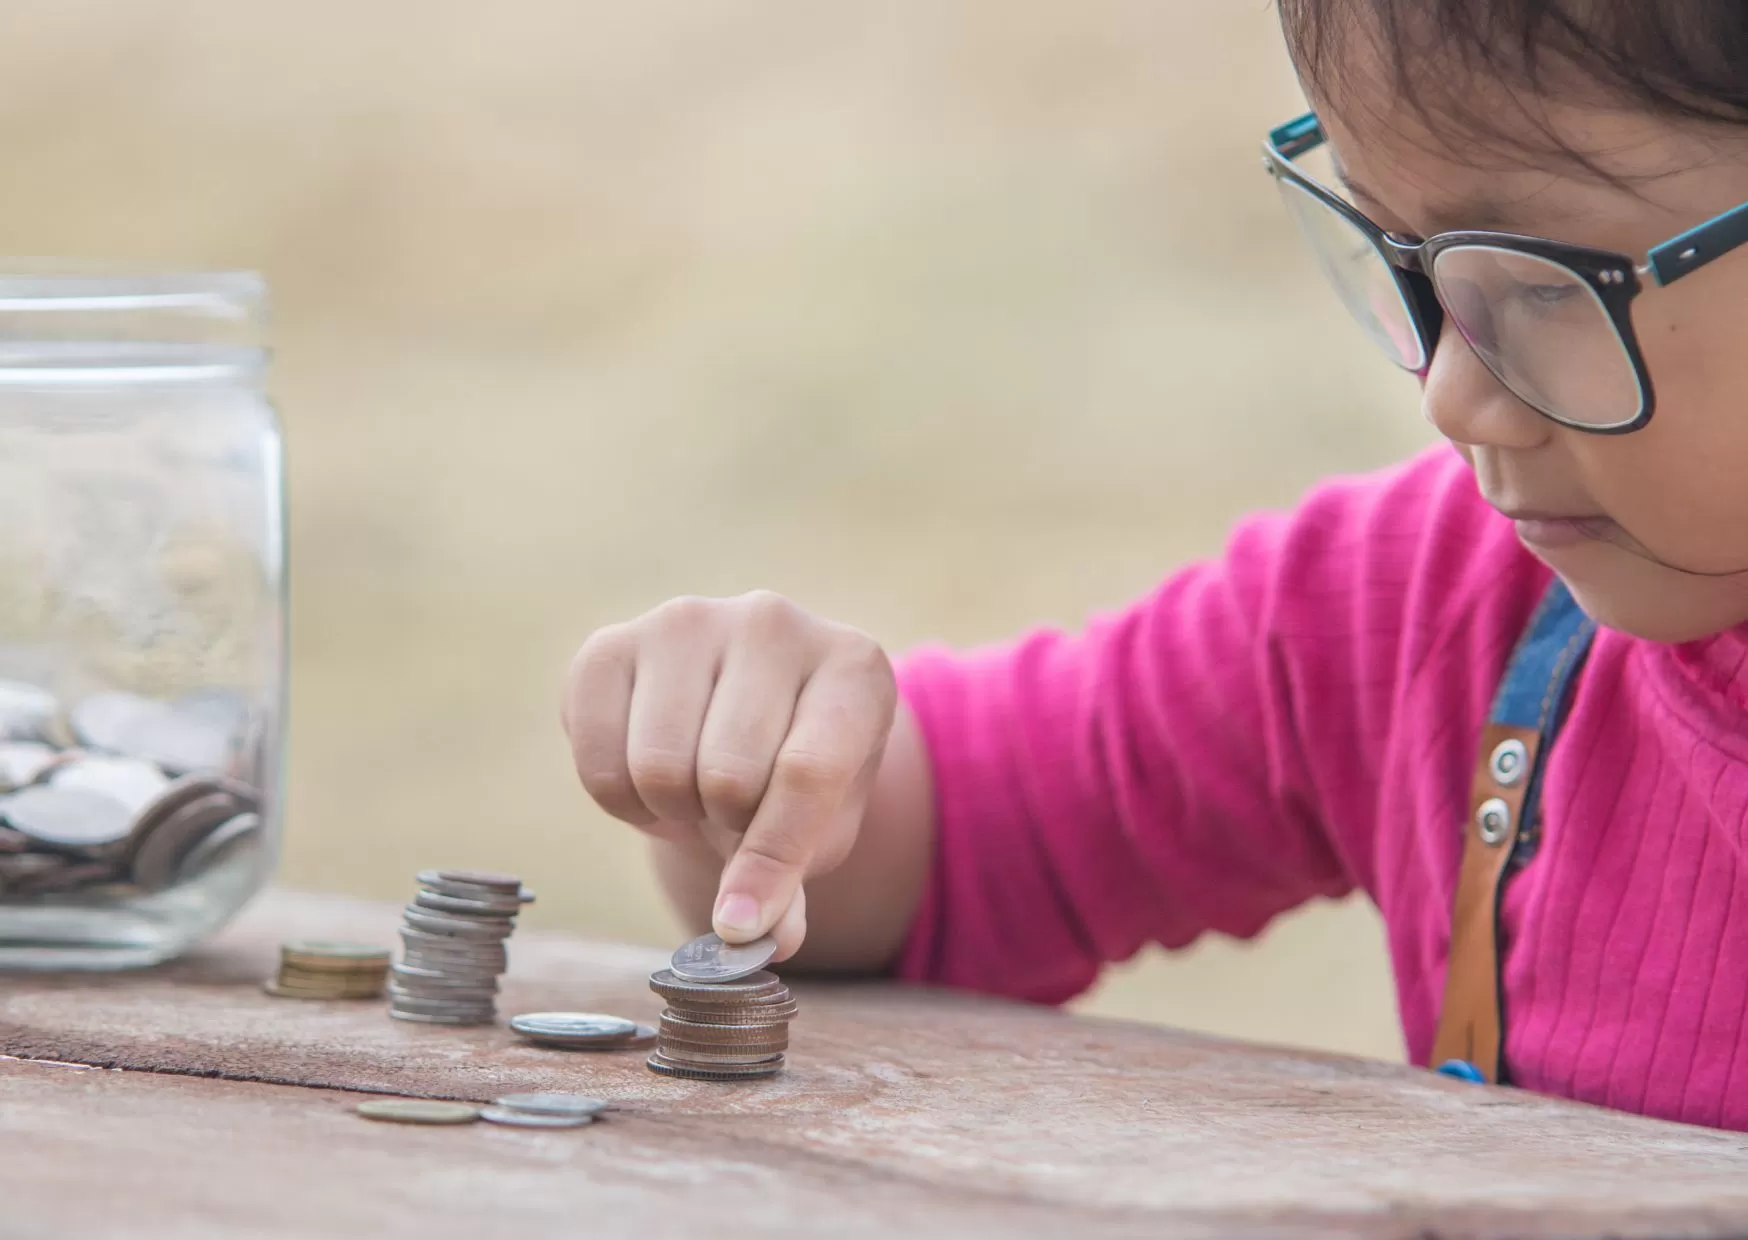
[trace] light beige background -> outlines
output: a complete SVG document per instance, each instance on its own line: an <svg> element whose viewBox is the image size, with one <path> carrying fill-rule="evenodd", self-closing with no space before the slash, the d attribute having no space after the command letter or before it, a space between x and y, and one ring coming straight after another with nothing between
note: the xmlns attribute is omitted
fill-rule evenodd
<svg viewBox="0 0 1748 1240"><path fill-rule="evenodd" d="M57 0L16 16L0 49L0 247L15 252L257 267L272 279L277 307L275 390L288 426L294 569L293 784L284 878L302 884L397 899L421 865L475 863L523 871L542 893L529 921L662 944L676 935L644 869L639 839L596 814L574 786L554 716L559 671L587 631L675 594L773 587L902 647L929 637L969 643L1120 603L1218 542L1245 509L1289 502L1320 474L1379 465L1426 442L1409 383L1370 356L1302 256L1256 155L1262 132L1300 107L1271 12L1258 0L639 0L380 0ZM1401 1054L1376 915L1354 903L1283 920L1259 947L1211 943L1170 962L1154 955L1114 970L1086 1007L1181 1025L1383 1055Z"/></svg>

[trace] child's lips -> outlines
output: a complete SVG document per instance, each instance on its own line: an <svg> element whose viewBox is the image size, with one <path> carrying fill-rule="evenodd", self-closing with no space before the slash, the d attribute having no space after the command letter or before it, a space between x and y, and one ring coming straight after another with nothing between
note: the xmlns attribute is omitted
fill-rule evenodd
<svg viewBox="0 0 1748 1240"><path fill-rule="evenodd" d="M1613 527L1612 521L1601 515L1565 515L1525 510L1504 512L1513 522L1520 540L1535 548L1554 548L1607 539Z"/></svg>

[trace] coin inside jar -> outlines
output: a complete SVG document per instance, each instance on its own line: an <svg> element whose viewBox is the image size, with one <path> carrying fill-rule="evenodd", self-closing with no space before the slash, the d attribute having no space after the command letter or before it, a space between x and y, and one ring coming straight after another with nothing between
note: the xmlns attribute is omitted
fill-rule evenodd
<svg viewBox="0 0 1748 1240"><path fill-rule="evenodd" d="M0 815L10 827L43 844L66 848L92 848L115 844L126 839L132 830L134 814L125 804L108 796L84 789L31 785L0 800Z"/></svg>
<svg viewBox="0 0 1748 1240"><path fill-rule="evenodd" d="M0 740L31 741L45 739L44 732L60 712L59 703L54 695L34 685L16 681L0 681Z"/></svg>
<svg viewBox="0 0 1748 1240"><path fill-rule="evenodd" d="M158 797L171 781L157 766L142 760L123 757L88 756L58 764L46 780L51 787L94 792L120 802L136 815Z"/></svg>

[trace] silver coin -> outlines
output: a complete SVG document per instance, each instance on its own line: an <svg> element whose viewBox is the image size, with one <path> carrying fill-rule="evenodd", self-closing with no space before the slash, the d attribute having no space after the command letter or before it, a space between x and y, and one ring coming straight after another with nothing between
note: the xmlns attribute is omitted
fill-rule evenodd
<svg viewBox="0 0 1748 1240"><path fill-rule="evenodd" d="M473 1010L495 1006L495 992L485 991L475 994L454 991L443 993L421 992L410 992L404 987L392 983L388 988L388 992L398 1005L405 1005L415 1009L462 1008Z"/></svg>
<svg viewBox="0 0 1748 1240"><path fill-rule="evenodd" d="M492 941L507 939L513 931L514 926L503 922L468 919L448 914L433 913L409 904L403 911L403 923L407 926L439 936Z"/></svg>
<svg viewBox="0 0 1748 1240"><path fill-rule="evenodd" d="M517 900L491 902L463 898L422 890L415 897L414 903L420 908L442 913L460 914L478 917L502 918L513 917L520 911L521 903Z"/></svg>
<svg viewBox="0 0 1748 1240"><path fill-rule="evenodd" d="M232 863L241 857L255 855L264 844L261 821L258 814L247 811L222 823L196 844L178 863L176 877L177 882L190 881Z"/></svg>
<svg viewBox="0 0 1748 1240"><path fill-rule="evenodd" d="M37 686L17 681L0 681L0 741L34 741L46 739L49 728L60 712L60 705L54 695Z"/></svg>
<svg viewBox="0 0 1748 1240"><path fill-rule="evenodd" d="M513 893L521 889L521 880L515 876L496 872L460 869L447 869L431 872L438 881L485 888Z"/></svg>
<svg viewBox="0 0 1748 1240"><path fill-rule="evenodd" d="M668 1058L658 1050L647 1059L646 1063L651 1070L663 1075L685 1079L722 1082L763 1078L776 1075L785 1066L782 1055L763 1063L748 1065L712 1065L708 1067L688 1065Z"/></svg>
<svg viewBox="0 0 1748 1240"><path fill-rule="evenodd" d="M127 753L135 736L150 726L150 722L165 711L163 704L136 694L121 692L108 692L91 695L79 701L68 714L71 730L80 743L94 749L117 753Z"/></svg>
<svg viewBox="0 0 1748 1240"><path fill-rule="evenodd" d="M671 1008L663 1013L661 1024L663 1032L687 1039L699 1041L718 1040L753 1042L779 1034L786 1036L787 1020L768 1022L724 1023L694 1021L674 1014Z"/></svg>
<svg viewBox="0 0 1748 1240"><path fill-rule="evenodd" d="M409 973L401 966L395 966L388 980L402 992L440 998L462 998L477 995L484 997L495 995L498 989L498 975L471 977L446 972L436 976L430 976L436 971L422 970L416 974Z"/></svg>
<svg viewBox="0 0 1748 1240"><path fill-rule="evenodd" d="M688 1023L720 1026L746 1025L752 1027L786 1023L798 1015L798 1005L792 997L776 1005L759 1002L708 1007L699 1003L689 1006L678 1000L664 1011L664 1016L682 1020Z"/></svg>
<svg viewBox="0 0 1748 1240"><path fill-rule="evenodd" d="M401 938L408 951L417 951L433 957L469 962L507 959L507 946L500 940L465 939L458 936L430 936L418 939L410 939L404 930Z"/></svg>
<svg viewBox="0 0 1748 1240"><path fill-rule="evenodd" d="M607 1109L609 1104L606 1100L563 1092L533 1092L508 1095L494 1100L493 1106L528 1114L571 1117L592 1117Z"/></svg>
<svg viewBox="0 0 1748 1240"><path fill-rule="evenodd" d="M35 782L44 774L64 760L61 753L51 746L37 742L2 742L0 746L0 793L11 792Z"/></svg>
<svg viewBox="0 0 1748 1240"><path fill-rule="evenodd" d="M477 959L409 950L403 954L401 963L411 968L437 972L447 976L495 976L506 971L508 966L507 959Z"/></svg>
<svg viewBox="0 0 1748 1240"><path fill-rule="evenodd" d="M130 693L114 692L88 696L76 705L68 717L74 734L83 746L152 761L173 775L195 772L218 772L226 767L232 744L229 729L197 714L185 714L162 702Z"/></svg>
<svg viewBox="0 0 1748 1240"><path fill-rule="evenodd" d="M480 958L431 952L409 948L403 954L402 963L412 968L433 970L448 975L466 975L479 974L495 976L506 971L508 967L507 957L488 957Z"/></svg>
<svg viewBox="0 0 1748 1240"><path fill-rule="evenodd" d="M765 996L783 994L787 989L776 975L768 971L759 971L737 980L711 983L691 981L679 978L671 970L663 969L651 974L650 988L669 1000L689 1001L705 1004L730 1004L751 1001Z"/></svg>
<svg viewBox="0 0 1748 1240"><path fill-rule="evenodd" d="M440 986L475 985L470 979L459 977L452 970L431 968L427 966L409 965L404 962L392 965L390 971L394 979L407 986L431 985ZM493 973L491 984L495 990L496 981Z"/></svg>
<svg viewBox="0 0 1748 1240"><path fill-rule="evenodd" d="M475 999L449 1001L412 996L401 993L388 996L390 1005L394 1010L444 1016L469 1016L491 1020L497 1017L497 1008L493 996Z"/></svg>
<svg viewBox="0 0 1748 1240"><path fill-rule="evenodd" d="M172 782L157 765L137 758L93 755L60 764L47 779L50 786L98 793L120 802L133 814L138 814L155 801Z"/></svg>
<svg viewBox="0 0 1748 1240"><path fill-rule="evenodd" d="M439 973L444 981L424 983L427 988L442 985L452 989L489 991L495 993L502 970L490 969L486 970L432 969L427 965L415 965L422 970ZM408 984L408 979L402 978L403 984ZM422 987L410 987L417 990Z"/></svg>
<svg viewBox="0 0 1748 1240"><path fill-rule="evenodd" d="M614 1016L594 1013L554 1012L539 1012L516 1015L508 1023L512 1031L525 1037L556 1043L574 1044L610 1041L623 1041L636 1035L638 1028L635 1022Z"/></svg>
<svg viewBox="0 0 1748 1240"><path fill-rule="evenodd" d="M391 1014L404 1016L415 1015L442 1018L462 1019L485 1022L495 1019L495 1007L488 1003L448 1004L405 999L397 997L390 1002Z"/></svg>
<svg viewBox="0 0 1748 1240"><path fill-rule="evenodd" d="M390 984L387 988L387 995L398 1003L402 1001L415 1005L447 1005L451 1007L464 1007L471 1010L496 1005L496 988L429 988L417 989L398 984Z"/></svg>
<svg viewBox="0 0 1748 1240"><path fill-rule="evenodd" d="M471 952L465 951L447 951L422 944L407 944L403 941L408 957L415 953L429 961L473 968L492 967L502 968L507 962L507 953L501 945L481 944L485 950ZM408 963L417 963L409 959Z"/></svg>
<svg viewBox="0 0 1748 1240"><path fill-rule="evenodd" d="M454 976L480 974L494 976L505 971L508 963L506 958L497 957L478 958L429 952L421 950L408 949L403 955L402 964L414 969L434 971L445 976Z"/></svg>
<svg viewBox="0 0 1748 1240"><path fill-rule="evenodd" d="M768 935L744 944L728 944L714 933L707 933L683 945L674 952L670 964L671 971L682 980L700 983L720 983L736 981L764 969L776 955L777 947L775 939Z"/></svg>
<svg viewBox="0 0 1748 1240"><path fill-rule="evenodd" d="M107 796L84 790L33 785L0 799L0 818L13 828L43 844L65 848L94 848L116 844L126 839L132 830L134 815L125 805Z"/></svg>
<svg viewBox="0 0 1748 1240"><path fill-rule="evenodd" d="M508 901L513 899L519 904L532 903L535 897L535 893L524 885L515 891L453 881L440 878L438 871L425 871L416 876L422 890L455 898L488 901Z"/></svg>
<svg viewBox="0 0 1748 1240"><path fill-rule="evenodd" d="M480 1118L491 1123L507 1126L546 1129L572 1129L587 1126L595 1121L593 1115L575 1116L549 1115L518 1111L501 1107L488 1107L481 1110Z"/></svg>
<svg viewBox="0 0 1748 1240"><path fill-rule="evenodd" d="M503 937L480 938L428 932L403 923L400 933L403 942L407 947L425 950L433 954L457 956L472 959L483 959L495 956L502 958L508 953Z"/></svg>

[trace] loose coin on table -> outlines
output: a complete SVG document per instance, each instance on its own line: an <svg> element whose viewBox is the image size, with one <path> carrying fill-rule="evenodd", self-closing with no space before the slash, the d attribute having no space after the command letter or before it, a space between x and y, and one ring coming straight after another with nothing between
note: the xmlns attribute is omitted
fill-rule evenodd
<svg viewBox="0 0 1748 1240"><path fill-rule="evenodd" d="M358 1114L369 1119L387 1122L432 1125L448 1125L472 1123L481 1117L481 1107L471 1104L420 1099L379 1099L361 1102L356 1108Z"/></svg>
<svg viewBox="0 0 1748 1240"><path fill-rule="evenodd" d="M674 952L670 964L671 971L679 978L692 982L715 983L731 982L748 976L765 968L775 956L777 948L775 940L768 935L744 944L728 944L714 933L707 933L683 945Z"/></svg>
<svg viewBox="0 0 1748 1240"><path fill-rule="evenodd" d="M645 1045L656 1037L656 1030L619 1017L594 1013L556 1012L522 1013L509 1021L512 1032L536 1045L567 1049L611 1050Z"/></svg>
<svg viewBox="0 0 1748 1240"><path fill-rule="evenodd" d="M534 1092L508 1095L494 1100L493 1106L524 1113L561 1117L592 1117L607 1109L609 1104L606 1100L575 1094L559 1092Z"/></svg>
<svg viewBox="0 0 1748 1240"><path fill-rule="evenodd" d="M551 1129L572 1129L587 1126L594 1122L594 1115L556 1115L519 1111L503 1107L494 1106L485 1108L480 1113L480 1118L488 1122L506 1126Z"/></svg>

